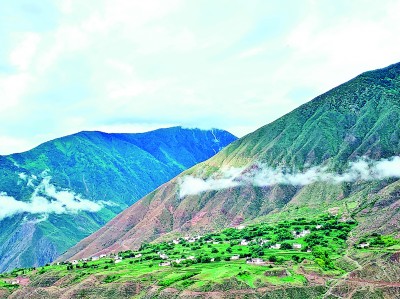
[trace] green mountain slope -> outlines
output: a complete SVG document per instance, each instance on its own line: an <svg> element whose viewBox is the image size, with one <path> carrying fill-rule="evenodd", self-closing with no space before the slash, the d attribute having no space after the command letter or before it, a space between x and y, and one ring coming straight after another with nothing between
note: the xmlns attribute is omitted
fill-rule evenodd
<svg viewBox="0 0 400 299"><path fill-rule="evenodd" d="M388 178L380 180L363 180L358 178L337 183L327 180L316 181L308 184L288 184L280 183L263 185L238 183L222 187L205 189L193 194L179 196L186 176L208 180L223 178L225 174L219 172L240 166L243 175L257 169L261 163L275 170L278 166L286 171L305 171L314 165L339 174L349 168L349 163L357 161L364 156L376 160L400 155L400 63L382 69L365 73L348 82L333 89L277 120L234 142L212 158L190 169L158 189L127 209L94 234L80 242L59 259L81 258L100 253L138 247L142 242L165 238L165 234L184 234L189 231L203 232L251 221L273 221L316 214L329 211L333 213L340 212L344 218L355 217L360 224L357 230L357 236L370 232L393 233L399 231L399 182L397 178Z"/></svg>
<svg viewBox="0 0 400 299"><path fill-rule="evenodd" d="M47 142L27 152L0 157L0 171L2 178L0 182L0 198L6 206L0 213L0 271L22 266L36 266L46 264L80 240L98 229L119 212L146 194L186 169L212 156L236 138L226 131L214 130L185 129L177 127L138 134L110 134L99 132L82 132ZM11 204L5 200L14 200ZM35 205L35 200L40 204Z"/></svg>

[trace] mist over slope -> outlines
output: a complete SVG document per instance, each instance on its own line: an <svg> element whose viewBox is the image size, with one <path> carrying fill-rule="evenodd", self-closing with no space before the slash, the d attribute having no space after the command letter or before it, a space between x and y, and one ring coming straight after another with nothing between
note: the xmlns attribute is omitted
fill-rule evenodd
<svg viewBox="0 0 400 299"><path fill-rule="evenodd" d="M400 64L395 64L386 68L367 72L321 95L277 120L234 142L212 158L186 171L178 177L163 185L121 213L101 229L75 246L59 259L80 258L104 252L124 250L137 247L144 241L155 240L170 232L184 234L189 231L208 231L260 218L269 219L276 217L297 217L303 214L326 212L330 209L340 210L349 217L356 217L360 224L359 233L370 231L393 232L399 230L399 201L398 194L400 187L397 168L400 152ZM286 182L292 180L308 179L307 184ZM258 184L254 179L258 176L270 183ZM369 174L368 180L363 174L366 170ZM271 181L274 176L281 179ZM323 179L309 179L316 176ZM388 167L395 169L392 174ZM243 184L243 178L248 180ZM335 181L335 177L342 178Z"/></svg>
<svg viewBox="0 0 400 299"><path fill-rule="evenodd" d="M50 261L80 240L98 229L119 212L162 184L188 168L212 156L236 138L226 131L216 130L183 129L179 126L140 134L110 134L99 132L82 132L47 142L27 152L0 157L0 204L3 208L0 212L0 271L22 266L26 267L42 265Z"/></svg>

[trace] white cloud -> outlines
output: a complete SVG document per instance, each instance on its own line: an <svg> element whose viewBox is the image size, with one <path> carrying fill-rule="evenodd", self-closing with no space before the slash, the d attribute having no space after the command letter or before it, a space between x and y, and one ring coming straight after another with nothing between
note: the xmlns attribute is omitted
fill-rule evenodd
<svg viewBox="0 0 400 299"><path fill-rule="evenodd" d="M31 77L28 73L20 73L6 76L0 74L0 96L1 94L0 101L0 112L4 112L7 110L18 108L21 104L21 100L22 96L26 93L30 83L33 81ZM17 142L21 143L24 141L19 141Z"/></svg>
<svg viewBox="0 0 400 299"><path fill-rule="evenodd" d="M0 205L3 209L0 209L0 220L14 215L23 213L38 214L74 214L80 211L98 212L103 206L105 202L99 203L85 199L71 191L65 190L57 190L55 186L50 183L51 177L48 176L43 178L39 185L35 187L34 191L29 201L20 201L11 196L8 196L5 192L0 192ZM28 182L28 186L34 186L34 178L30 178ZM42 216L41 221L47 220L46 216Z"/></svg>
<svg viewBox="0 0 400 299"><path fill-rule="evenodd" d="M38 217L34 217L33 219L30 219L26 216L24 217L22 222L21 225L25 224L26 223L35 224L46 221L48 220L49 216L48 214L43 214Z"/></svg>
<svg viewBox="0 0 400 299"><path fill-rule="evenodd" d="M31 148L33 144L32 141L30 141L24 138L19 138L7 136L1 136L0 134L0 154L17 153L22 152L27 150ZM1 107L0 110L1 112Z"/></svg>
<svg viewBox="0 0 400 299"><path fill-rule="evenodd" d="M180 181L180 198L189 195L198 194L205 191L226 189L239 186L250 185L261 187L277 185L278 184L300 186L308 185L317 182L326 182L336 184L346 182L381 180L391 178L400 178L400 157L396 156L391 158L374 161L364 158L355 162L349 163L348 169L342 173L335 173L331 172L325 167L318 166L310 168L303 172L296 171L292 172L285 168L274 169L262 164L257 164L250 167L241 169L233 168L229 170L222 170L218 173L207 179L203 179L190 176L183 177Z"/></svg>
<svg viewBox="0 0 400 299"><path fill-rule="evenodd" d="M257 47L249 50L247 50L239 54L239 58L245 58L257 55L265 51L265 48L263 47Z"/></svg>
<svg viewBox="0 0 400 299"><path fill-rule="evenodd" d="M9 124L0 128L0 140L13 139L7 144L0 143L0 153L4 154L28 149L49 139L77 131L110 127L109 123L122 123L132 127L150 124L176 124L194 127L217 127L231 130L239 137L273 120L314 97L364 71L385 66L400 61L400 29L396 13L400 7L397 1L370 2L366 6L364 1L315 1L293 2L289 11L286 4L278 1L251 1L238 4L222 1L146 1L110 0L90 1L64 0L57 2L59 13L55 23L45 31L25 32L11 26L6 31L7 38L0 37L10 51L5 56L16 69L8 73L0 73L0 110L3 122Z"/></svg>
<svg viewBox="0 0 400 299"><path fill-rule="evenodd" d="M176 126L179 124L172 124L174 123L169 124L161 123L142 123L138 124L124 123L119 123L117 124L94 127L93 130L98 130L109 133L119 132L120 133L129 133L134 132L141 133L150 131L155 130L161 128L166 128Z"/></svg>
<svg viewBox="0 0 400 299"><path fill-rule="evenodd" d="M20 179L26 181L28 177L28 175L24 173L19 173L18 176Z"/></svg>
<svg viewBox="0 0 400 299"><path fill-rule="evenodd" d="M28 69L32 62L33 57L37 51L38 45L41 39L40 35L36 33L28 32L30 33L23 34L23 36L15 49L11 52L10 56L10 60L13 65L17 66L20 71L25 71Z"/></svg>

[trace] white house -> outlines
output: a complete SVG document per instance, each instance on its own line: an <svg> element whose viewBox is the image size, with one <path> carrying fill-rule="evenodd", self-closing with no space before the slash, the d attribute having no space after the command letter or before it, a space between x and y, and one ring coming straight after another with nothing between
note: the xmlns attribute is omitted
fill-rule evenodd
<svg viewBox="0 0 400 299"><path fill-rule="evenodd" d="M320 225L316 225L316 227L314 228L319 229L323 227L324 226Z"/></svg>
<svg viewBox="0 0 400 299"><path fill-rule="evenodd" d="M179 239L175 239L171 242L173 242L173 244L179 244L180 242L180 240Z"/></svg>
<svg viewBox="0 0 400 299"><path fill-rule="evenodd" d="M78 260L72 260L71 263L73 265L77 265L79 263Z"/></svg>
<svg viewBox="0 0 400 299"><path fill-rule="evenodd" d="M142 257L142 254L140 253L138 254L133 257L138 258Z"/></svg>
<svg viewBox="0 0 400 299"><path fill-rule="evenodd" d="M100 258L104 258L108 256L106 254L102 254L98 257Z"/></svg>
<svg viewBox="0 0 400 299"><path fill-rule="evenodd" d="M177 259L176 258L175 263L179 264L183 261L185 260L183 259Z"/></svg>
<svg viewBox="0 0 400 299"><path fill-rule="evenodd" d="M98 256L94 256L90 259L93 261L95 261L99 260L99 257Z"/></svg>
<svg viewBox="0 0 400 299"><path fill-rule="evenodd" d="M122 259L118 259L113 262L116 264L122 262Z"/></svg>
<svg viewBox="0 0 400 299"><path fill-rule="evenodd" d="M359 248L363 248L371 246L370 245L370 244L365 242L360 244L359 243Z"/></svg>
<svg viewBox="0 0 400 299"><path fill-rule="evenodd" d="M240 256L239 255L235 255L231 257L230 260L239 260Z"/></svg>
<svg viewBox="0 0 400 299"><path fill-rule="evenodd" d="M301 249L302 248L302 244L295 243L291 246L293 246L293 249Z"/></svg>
<svg viewBox="0 0 400 299"><path fill-rule="evenodd" d="M194 256L190 256L186 259L193 260L196 258Z"/></svg>
<svg viewBox="0 0 400 299"><path fill-rule="evenodd" d="M170 266L172 264L169 262L163 262L158 265L162 267L166 266Z"/></svg>
<svg viewBox="0 0 400 299"><path fill-rule="evenodd" d="M281 248L281 244L275 244L270 247L272 249L280 249Z"/></svg>
<svg viewBox="0 0 400 299"><path fill-rule="evenodd" d="M246 263L250 264L259 265L263 265L267 263L262 259L260 258L250 258L252 259L248 259L246 262Z"/></svg>
<svg viewBox="0 0 400 299"><path fill-rule="evenodd" d="M303 231L299 233L298 238L303 237L304 237L309 234L310 234L310 230L303 230Z"/></svg>
<svg viewBox="0 0 400 299"><path fill-rule="evenodd" d="M247 246L249 243L249 241L248 241L244 239L242 240L241 241L240 245L245 246Z"/></svg>
<svg viewBox="0 0 400 299"><path fill-rule="evenodd" d="M161 253L159 254L160 258L166 260L164 259L168 259L168 256L165 254Z"/></svg>

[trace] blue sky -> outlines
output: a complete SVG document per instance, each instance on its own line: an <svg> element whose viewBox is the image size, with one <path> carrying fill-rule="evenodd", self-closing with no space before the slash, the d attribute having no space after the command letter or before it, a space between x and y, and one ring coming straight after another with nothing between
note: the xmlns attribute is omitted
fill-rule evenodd
<svg viewBox="0 0 400 299"><path fill-rule="evenodd" d="M400 61L400 27L398 23L399 1L323 1L290 0L284 1L205 0L191 1L175 0L145 1L123 0L62 0L56 1L0 0L0 155L27 150L47 140L84 130L100 130L110 132L138 132L175 125L205 128L218 127L242 136L274 120L314 97L350 79L362 72L386 66Z"/></svg>

